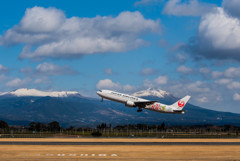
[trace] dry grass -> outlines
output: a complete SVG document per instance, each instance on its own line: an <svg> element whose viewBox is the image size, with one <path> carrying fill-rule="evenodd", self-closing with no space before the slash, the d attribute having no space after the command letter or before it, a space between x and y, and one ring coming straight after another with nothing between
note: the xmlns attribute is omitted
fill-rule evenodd
<svg viewBox="0 0 240 161"><path fill-rule="evenodd" d="M155 161L160 160L240 160L240 146L124 146L120 145L120 146L72 146L60 146L24 145L0 145L0 161L13 160L27 160L25 161L34 160L92 160L111 160L118 161L116 160L127 161L134 161L153 160ZM98 156L100 154L106 154L106 156ZM115 153L118 156L110 156ZM90 156L94 153L96 156ZM84 155L88 153L88 157ZM74 154L77 156L70 156ZM63 153L66 156L62 156ZM84 156L81 156L82 153ZM57 155L61 154L61 156Z"/></svg>
<svg viewBox="0 0 240 161"><path fill-rule="evenodd" d="M101 145L69 145L65 146L61 145L0 145L0 161L14 161L23 160L27 161L34 160L46 160L50 161L57 160L64 160L68 161L73 160L110 160L119 161L117 160L126 161L140 161L151 160L155 161L160 160L240 160L240 146L205 146L207 145L199 146L185 146L187 145L181 146L170 145L158 146L140 146L132 145L128 146L124 145L114 145L116 146L108 145L107 146ZM239 142L240 139L139 139L131 138L123 139L125 138L120 139L108 138L110 139L102 138L79 138L75 139L69 138L28 138L9 138L5 139L1 138L0 141L33 141L37 142L41 141L50 142L54 141L57 142ZM107 156L98 156L104 154ZM115 154L118 156L110 156ZM93 153L96 156L92 156ZM84 156L87 154L89 156Z"/></svg>

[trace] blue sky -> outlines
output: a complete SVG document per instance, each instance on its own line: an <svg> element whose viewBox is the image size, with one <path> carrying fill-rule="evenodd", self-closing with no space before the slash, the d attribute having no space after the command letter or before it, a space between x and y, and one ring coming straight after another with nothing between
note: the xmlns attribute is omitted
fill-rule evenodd
<svg viewBox="0 0 240 161"><path fill-rule="evenodd" d="M83 1L38 0L26 1L9 0L1 3L0 10L0 91L3 92L20 88L35 88L41 90L75 90L87 96L96 97L95 92L99 89L111 89L130 94L134 92L152 87L163 89L178 97L182 97L188 94L192 96L191 103L203 107L216 110L240 113L240 10L240 1L236 0L139 0L118 1L106 0L99 1L95 0Z"/></svg>

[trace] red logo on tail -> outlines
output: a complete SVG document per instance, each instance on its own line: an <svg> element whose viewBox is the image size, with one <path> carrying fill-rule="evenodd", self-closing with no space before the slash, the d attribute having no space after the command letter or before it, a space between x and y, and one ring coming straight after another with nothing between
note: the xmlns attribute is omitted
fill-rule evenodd
<svg viewBox="0 0 240 161"><path fill-rule="evenodd" d="M181 100L179 101L178 102L178 106L182 108L183 106L184 108L185 102Z"/></svg>

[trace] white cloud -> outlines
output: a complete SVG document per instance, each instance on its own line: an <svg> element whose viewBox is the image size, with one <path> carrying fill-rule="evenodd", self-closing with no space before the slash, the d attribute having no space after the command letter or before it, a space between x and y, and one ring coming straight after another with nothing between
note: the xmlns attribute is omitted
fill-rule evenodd
<svg viewBox="0 0 240 161"><path fill-rule="evenodd" d="M158 21L147 19L145 19L139 11L131 12L125 11L121 13L116 17L106 16L103 17L99 16L92 18L85 18L75 17L67 18L62 11L54 8L34 7L30 9L27 9L24 16L18 25L16 25L5 33L0 40L1 44L6 45L4 46L19 44L26 44L22 51L20 58L42 59L47 58L67 58L80 57L87 54L114 52L121 52L137 48L145 43L141 36L153 32L160 33L160 26Z"/></svg>
<svg viewBox="0 0 240 161"><path fill-rule="evenodd" d="M162 2L164 0L139 0L138 2L137 0L134 4L134 6L147 5L151 4L155 4L159 2Z"/></svg>
<svg viewBox="0 0 240 161"><path fill-rule="evenodd" d="M199 34L203 36L206 40L209 40L214 48L225 49L239 48L240 38L239 39L240 29L240 24L238 19L236 18L230 17L222 8L218 8L213 12L209 13L202 18L199 28Z"/></svg>
<svg viewBox="0 0 240 161"><path fill-rule="evenodd" d="M112 75L113 73L112 69L110 68L106 68L104 71L104 73L108 75Z"/></svg>
<svg viewBox="0 0 240 161"><path fill-rule="evenodd" d="M39 64L36 68L35 72L36 74L45 75L57 75L72 74L76 74L76 72L71 69L67 66L62 66L64 67L50 63L41 63L43 64Z"/></svg>
<svg viewBox="0 0 240 161"><path fill-rule="evenodd" d="M130 84L124 85L119 84L121 83L115 82L114 82L110 79L105 79L103 80L98 80L100 81L96 84L96 88L99 89L109 89L121 91L131 91L136 90L136 87L129 85Z"/></svg>
<svg viewBox="0 0 240 161"><path fill-rule="evenodd" d="M9 78L4 75L1 75L0 73L0 82L4 81L8 79Z"/></svg>
<svg viewBox="0 0 240 161"><path fill-rule="evenodd" d="M225 76L229 78L240 78L240 67L237 68L231 67L227 69L224 73Z"/></svg>
<svg viewBox="0 0 240 161"><path fill-rule="evenodd" d="M143 80L143 86L146 88L151 88L155 86L153 82L147 79Z"/></svg>
<svg viewBox="0 0 240 161"><path fill-rule="evenodd" d="M182 65L178 67L177 70L179 72L183 74L189 74L195 71L192 69L192 68L184 66L185 65Z"/></svg>
<svg viewBox="0 0 240 161"><path fill-rule="evenodd" d="M151 68L144 68L146 69L142 69L140 72L141 75L147 76L151 75L155 75L158 71Z"/></svg>
<svg viewBox="0 0 240 161"><path fill-rule="evenodd" d="M163 13L170 15L181 16L200 16L210 11L215 5L208 3L202 3L197 0L190 0L186 2L186 1L184 2L180 0L169 0L166 4L163 10Z"/></svg>
<svg viewBox="0 0 240 161"><path fill-rule="evenodd" d="M239 101L240 99L240 94L236 93L233 95L233 100Z"/></svg>
<svg viewBox="0 0 240 161"><path fill-rule="evenodd" d="M229 68L222 72L218 71L214 71L211 73L212 77L212 78L216 79L217 78L223 77L228 78L240 78L240 67L229 67Z"/></svg>
<svg viewBox="0 0 240 161"><path fill-rule="evenodd" d="M212 78L214 78L215 79L220 77L223 76L223 72L215 71L214 70L211 74Z"/></svg>
<svg viewBox="0 0 240 161"><path fill-rule="evenodd" d="M158 77L152 80L147 79L143 80L143 87L146 88L159 88L159 85L166 85L168 82L168 77L166 76L158 76Z"/></svg>
<svg viewBox="0 0 240 161"><path fill-rule="evenodd" d="M183 54L179 54L181 53L177 54L176 53L176 58L178 62L183 63L185 63L187 60L187 56Z"/></svg>
<svg viewBox="0 0 240 161"><path fill-rule="evenodd" d="M186 84L186 87L188 91L199 93L205 92L209 92L210 90L211 89L205 86L204 87L204 83L200 81L196 81L198 82Z"/></svg>
<svg viewBox="0 0 240 161"><path fill-rule="evenodd" d="M196 98L197 101L201 103L205 103L208 102L208 101L207 97L199 97L201 98Z"/></svg>
<svg viewBox="0 0 240 161"><path fill-rule="evenodd" d="M20 87L24 87L32 80L28 78L24 79L16 78L6 83L6 86L9 87L19 88Z"/></svg>
<svg viewBox="0 0 240 161"><path fill-rule="evenodd" d="M42 63L38 65L37 66L35 69L30 68L32 67L21 68L20 71L22 73L27 74L25 75L38 76L46 76L63 75L68 75L77 74L77 72L71 69L69 68L71 67L65 66L60 66L52 63L48 63L44 62L46 63Z"/></svg>
<svg viewBox="0 0 240 161"><path fill-rule="evenodd" d="M198 36L189 44L188 48L194 55L192 56L199 57L205 57L211 59L229 59L240 60L240 20L237 18L233 17L226 12L223 8L218 7L213 10L213 11L208 13L203 16L202 16L200 24L198 30Z"/></svg>
<svg viewBox="0 0 240 161"><path fill-rule="evenodd" d="M235 81L231 82L231 83L227 85L227 88L232 90L236 89L240 89L240 82Z"/></svg>
<svg viewBox="0 0 240 161"><path fill-rule="evenodd" d="M209 68L203 68L205 67L201 68L200 67L199 72L205 75L209 74L211 71Z"/></svg>
<svg viewBox="0 0 240 161"><path fill-rule="evenodd" d="M223 0L222 3L223 8L229 13L233 16L240 17L240 9L239 11L240 5L240 1L238 0Z"/></svg>
<svg viewBox="0 0 240 161"><path fill-rule="evenodd" d="M220 85L225 85L231 83L233 81L230 79L223 78L223 79L216 80L215 83L222 84Z"/></svg>
<svg viewBox="0 0 240 161"><path fill-rule="evenodd" d="M43 78L39 78L35 79L33 83L36 84L48 84L52 82L50 81L49 81L47 77L41 77Z"/></svg>
<svg viewBox="0 0 240 161"><path fill-rule="evenodd" d="M128 84L123 86L122 85L123 91L135 91L136 89L136 87L134 86L132 86Z"/></svg>
<svg viewBox="0 0 240 161"><path fill-rule="evenodd" d="M168 80L168 77L166 76L161 76L157 77L155 80L154 78L154 83L159 84L157 85L167 84Z"/></svg>
<svg viewBox="0 0 240 161"><path fill-rule="evenodd" d="M3 73L8 72L10 70L8 68L0 64L0 74Z"/></svg>
<svg viewBox="0 0 240 161"><path fill-rule="evenodd" d="M24 16L21 20L19 26L16 26L17 29L15 30L20 30L24 32L31 33L43 33L52 32L58 29L58 27L62 25L64 23L65 17L64 13L60 10L53 8L46 9L41 7L34 7L30 9L27 9Z"/></svg>

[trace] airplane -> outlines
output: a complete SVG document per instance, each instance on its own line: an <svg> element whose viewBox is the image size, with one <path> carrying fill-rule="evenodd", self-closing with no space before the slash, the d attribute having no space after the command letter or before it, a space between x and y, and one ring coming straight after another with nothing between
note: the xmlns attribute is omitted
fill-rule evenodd
<svg viewBox="0 0 240 161"><path fill-rule="evenodd" d="M137 113L138 112L142 112L142 109L145 109L158 112L165 113L184 114L185 112L183 109L186 104L190 98L192 96L186 96L171 105L167 105L160 103L157 101L152 101L129 95L128 94L120 93L114 91L108 90L100 90L96 93L103 99L107 99L109 100L118 102L123 103L128 107L138 107Z"/></svg>

